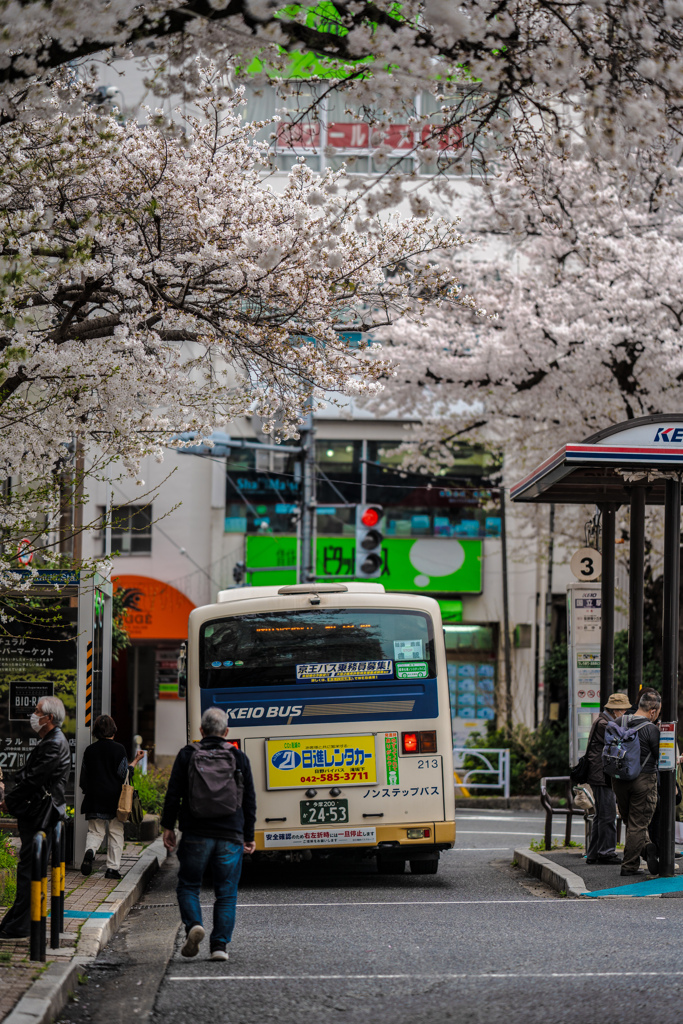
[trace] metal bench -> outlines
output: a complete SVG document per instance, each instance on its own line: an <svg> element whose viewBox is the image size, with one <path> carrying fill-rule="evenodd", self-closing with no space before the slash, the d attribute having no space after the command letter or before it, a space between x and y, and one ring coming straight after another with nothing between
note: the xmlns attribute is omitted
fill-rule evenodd
<svg viewBox="0 0 683 1024"><path fill-rule="evenodd" d="M560 776L558 777L543 777L540 782L541 792L541 803L546 813L545 832L545 849L549 851L552 847L552 829L553 815L561 815L566 817L566 824L564 845L569 847L572 835L572 820L574 815L583 815L583 811L576 807L574 803L571 780L569 776ZM566 807L553 807L547 789L549 783L565 783Z"/></svg>

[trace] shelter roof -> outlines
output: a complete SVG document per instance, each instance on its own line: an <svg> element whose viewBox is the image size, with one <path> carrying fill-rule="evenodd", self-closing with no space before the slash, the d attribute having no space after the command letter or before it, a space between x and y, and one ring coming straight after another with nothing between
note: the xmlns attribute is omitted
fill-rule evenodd
<svg viewBox="0 0 683 1024"><path fill-rule="evenodd" d="M615 424L593 435L581 443L568 443L540 464L510 490L512 501L544 503L586 503L611 502L623 504L630 502L631 486L637 482L647 482L647 504L664 504L664 474L683 470L683 413L658 414Z"/></svg>

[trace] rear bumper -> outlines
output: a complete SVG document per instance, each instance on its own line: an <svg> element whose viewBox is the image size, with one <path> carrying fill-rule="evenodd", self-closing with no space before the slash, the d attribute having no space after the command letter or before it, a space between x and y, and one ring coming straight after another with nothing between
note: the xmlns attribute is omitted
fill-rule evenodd
<svg viewBox="0 0 683 1024"><path fill-rule="evenodd" d="M400 825L375 825L371 822L364 823L368 826L376 829L376 841L368 843L342 843L336 842L328 844L317 842L308 846L303 842L297 841L290 846L278 844L277 850L293 850L314 849L330 851L337 850L363 850L367 852L382 849L383 844L387 844L386 852L400 848L408 851L412 848L424 847L443 849L451 848L455 842L455 821L446 822L412 822ZM273 848L266 845L265 835L271 829L256 829L255 834L256 850L262 852ZM407 830L416 828L430 828L430 838L411 839L407 838ZM286 831L300 833L307 831L300 826ZM278 827L278 833L286 830ZM323 830L308 829L309 832Z"/></svg>

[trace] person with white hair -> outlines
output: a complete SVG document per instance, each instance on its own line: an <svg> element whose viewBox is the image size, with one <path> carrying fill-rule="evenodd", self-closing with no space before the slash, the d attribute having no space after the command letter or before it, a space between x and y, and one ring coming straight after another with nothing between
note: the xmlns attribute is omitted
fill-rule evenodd
<svg viewBox="0 0 683 1024"><path fill-rule="evenodd" d="M225 710L213 707L204 711L201 721L202 740L197 744L188 744L178 754L172 770L161 819L164 844L170 853L176 846L176 820L183 835L178 849L179 867L177 894L181 916L187 934L181 953L185 957L196 957L205 934L200 903L200 891L206 868L211 867L216 899L214 906L213 927L210 937L210 959L226 961L234 927L237 892L244 852L251 854L255 851L254 832L256 801L250 764L246 754L228 741L228 719Z"/></svg>
<svg viewBox="0 0 683 1024"><path fill-rule="evenodd" d="M65 716L65 707L60 699L52 696L44 696L39 699L30 717L30 726L41 739L29 756L24 766L14 776L14 786L0 805L0 811L16 815L21 848L17 870L16 899L0 924L0 938L28 937L30 930L31 857L33 836L37 831L45 830L48 842L48 857L52 834L52 826L59 820L64 820L66 809L66 786L71 770L72 762L69 744L61 729Z"/></svg>

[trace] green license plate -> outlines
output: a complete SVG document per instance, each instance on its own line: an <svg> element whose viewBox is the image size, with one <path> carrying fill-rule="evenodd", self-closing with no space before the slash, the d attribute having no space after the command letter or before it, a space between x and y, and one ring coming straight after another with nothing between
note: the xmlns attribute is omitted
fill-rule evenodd
<svg viewBox="0 0 683 1024"><path fill-rule="evenodd" d="M348 800L321 799L300 801L300 824L312 825L334 823L344 824L348 822Z"/></svg>

